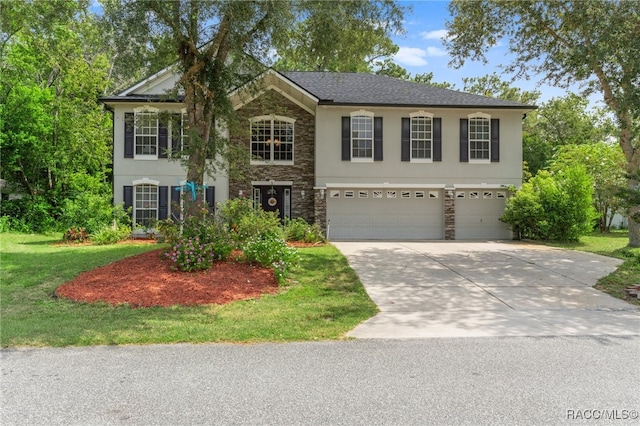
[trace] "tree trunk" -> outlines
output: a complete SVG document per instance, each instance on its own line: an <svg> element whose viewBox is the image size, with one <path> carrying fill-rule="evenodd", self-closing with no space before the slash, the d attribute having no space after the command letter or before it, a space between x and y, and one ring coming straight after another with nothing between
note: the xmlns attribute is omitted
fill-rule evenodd
<svg viewBox="0 0 640 426"><path fill-rule="evenodd" d="M629 234L629 247L640 247L640 206L634 205L630 207L628 216ZM639 191L640 189L639 183L636 179L632 178L628 182L629 190L634 191ZM640 157L638 153L636 153L636 157ZM635 168L638 170L638 167Z"/></svg>

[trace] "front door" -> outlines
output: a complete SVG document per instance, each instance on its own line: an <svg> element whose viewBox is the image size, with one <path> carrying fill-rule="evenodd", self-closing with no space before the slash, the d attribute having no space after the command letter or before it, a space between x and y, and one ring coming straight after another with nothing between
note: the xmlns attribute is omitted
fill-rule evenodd
<svg viewBox="0 0 640 426"><path fill-rule="evenodd" d="M264 210L270 212L277 212L281 220L291 217L291 186L268 186L254 186L253 189L254 203L259 206Z"/></svg>

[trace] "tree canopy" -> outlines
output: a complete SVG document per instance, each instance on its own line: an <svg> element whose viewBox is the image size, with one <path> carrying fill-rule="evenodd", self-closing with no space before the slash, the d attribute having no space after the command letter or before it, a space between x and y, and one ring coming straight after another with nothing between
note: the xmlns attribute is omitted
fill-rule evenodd
<svg viewBox="0 0 640 426"><path fill-rule="evenodd" d="M335 2L328 8L326 2L314 0L218 1L176 1L104 0L105 18L118 28L113 32L120 37L135 37L138 43L151 43L163 37L163 46L170 45L177 56L177 66L182 76L175 91L183 93L189 131L189 153L186 165L188 180L202 185L204 175L210 164L205 159L218 155L226 155L225 145L213 125L214 119L232 122L233 113L227 94L250 76L255 76L279 54L282 65L291 64L298 68L336 70L338 66L359 71L363 59L370 62L394 49L387 36L401 29L403 9L391 0ZM213 139L220 143L208 143Z"/></svg>
<svg viewBox="0 0 640 426"><path fill-rule="evenodd" d="M444 42L452 57L452 65L460 67L468 60L478 60L486 63L488 50L500 43L507 43L513 59L504 69L508 72L513 72L520 77L530 77L535 73L551 84L561 87L568 87L576 83L581 84L585 94L597 92L602 94L605 103L616 118L619 134L619 144L625 156L629 190L638 187L637 172L640 168L640 146L637 132L640 113L640 32L640 2L629 0L606 1L596 0L571 1L485 0L472 2L455 0L449 6L453 18L446 24L450 35ZM640 206L634 204L629 211L629 230L630 246L640 246L640 224L636 216L640 213Z"/></svg>

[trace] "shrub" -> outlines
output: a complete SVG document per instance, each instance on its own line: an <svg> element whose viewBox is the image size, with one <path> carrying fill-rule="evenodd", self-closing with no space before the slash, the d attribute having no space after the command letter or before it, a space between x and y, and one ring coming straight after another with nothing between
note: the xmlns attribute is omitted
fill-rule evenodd
<svg viewBox="0 0 640 426"><path fill-rule="evenodd" d="M165 255L170 260L176 265L177 269L185 272L189 272L199 270L205 270L210 268L216 256L215 255L213 244L203 242L197 237L191 238L180 238Z"/></svg>
<svg viewBox="0 0 640 426"><path fill-rule="evenodd" d="M302 217L290 220L286 220L284 228L284 236L287 241L297 241L309 243L321 242L325 241L321 228L318 224L309 225Z"/></svg>
<svg viewBox="0 0 640 426"><path fill-rule="evenodd" d="M264 235L248 240L243 249L245 257L248 261L257 263L264 267L273 268L277 279L282 282L288 270L296 265L299 260L298 254L296 249L287 246L286 242L282 238L272 235Z"/></svg>
<svg viewBox="0 0 640 426"><path fill-rule="evenodd" d="M84 228L73 227L64 232L63 237L63 241L76 242L83 242L89 240L89 235Z"/></svg>
<svg viewBox="0 0 640 426"><path fill-rule="evenodd" d="M543 240L576 241L582 236L591 233L597 215L592 203L593 193L593 183L583 166L569 168L553 175L546 171L541 171L522 186L515 196L508 200L501 220L511 225L512 229L519 237Z"/></svg>
<svg viewBox="0 0 640 426"><path fill-rule="evenodd" d="M241 248L245 242L257 237L269 235L276 237L283 237L281 223L279 218L275 212L267 212L261 209L254 209L252 200L245 198L228 199L226 202L219 204L217 216L218 220L228 228L231 232L232 237L236 243L236 248Z"/></svg>
<svg viewBox="0 0 640 426"><path fill-rule="evenodd" d="M90 238L93 243L101 245L109 244L113 244L129 239L131 236L132 231L130 226L126 225L112 225L110 226L104 226L97 230L92 233Z"/></svg>
<svg viewBox="0 0 640 426"><path fill-rule="evenodd" d="M55 214L55 210L49 202L42 196L26 196L22 198L2 202L2 215L11 218L6 221L8 227L12 230L19 232L25 232L44 233L59 230L60 227L54 218Z"/></svg>
<svg viewBox="0 0 640 426"><path fill-rule="evenodd" d="M73 198L64 200L63 205L62 213L59 221L65 228L78 227L84 228L91 234L107 225L111 224L113 217L113 213L114 207L111 202L110 194L81 193Z"/></svg>

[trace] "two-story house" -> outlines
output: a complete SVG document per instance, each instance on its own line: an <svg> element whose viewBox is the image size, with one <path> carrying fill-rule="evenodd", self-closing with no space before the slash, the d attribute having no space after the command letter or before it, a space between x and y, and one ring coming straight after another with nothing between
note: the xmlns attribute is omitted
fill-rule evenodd
<svg viewBox="0 0 640 426"><path fill-rule="evenodd" d="M252 197L256 205L266 210L277 210L282 217L301 218L320 224L332 240L357 239L502 239L512 237L509 228L498 219L503 213L509 186L520 187L522 178L522 119L532 106L369 74L313 72L278 72L270 70L259 77L260 89L239 88L229 95L244 129L226 134L232 142L245 147L246 156L241 173L222 173L205 177L207 200L211 203L239 196ZM180 126L183 107L179 99L168 101L165 94L175 83L176 75L168 69L114 96L102 99L114 113L114 202L132 206L134 219L139 222L170 217L179 202L181 185L186 175L184 168L166 158L181 145L180 134L158 120L159 113L165 111L175 115L174 125Z"/></svg>

